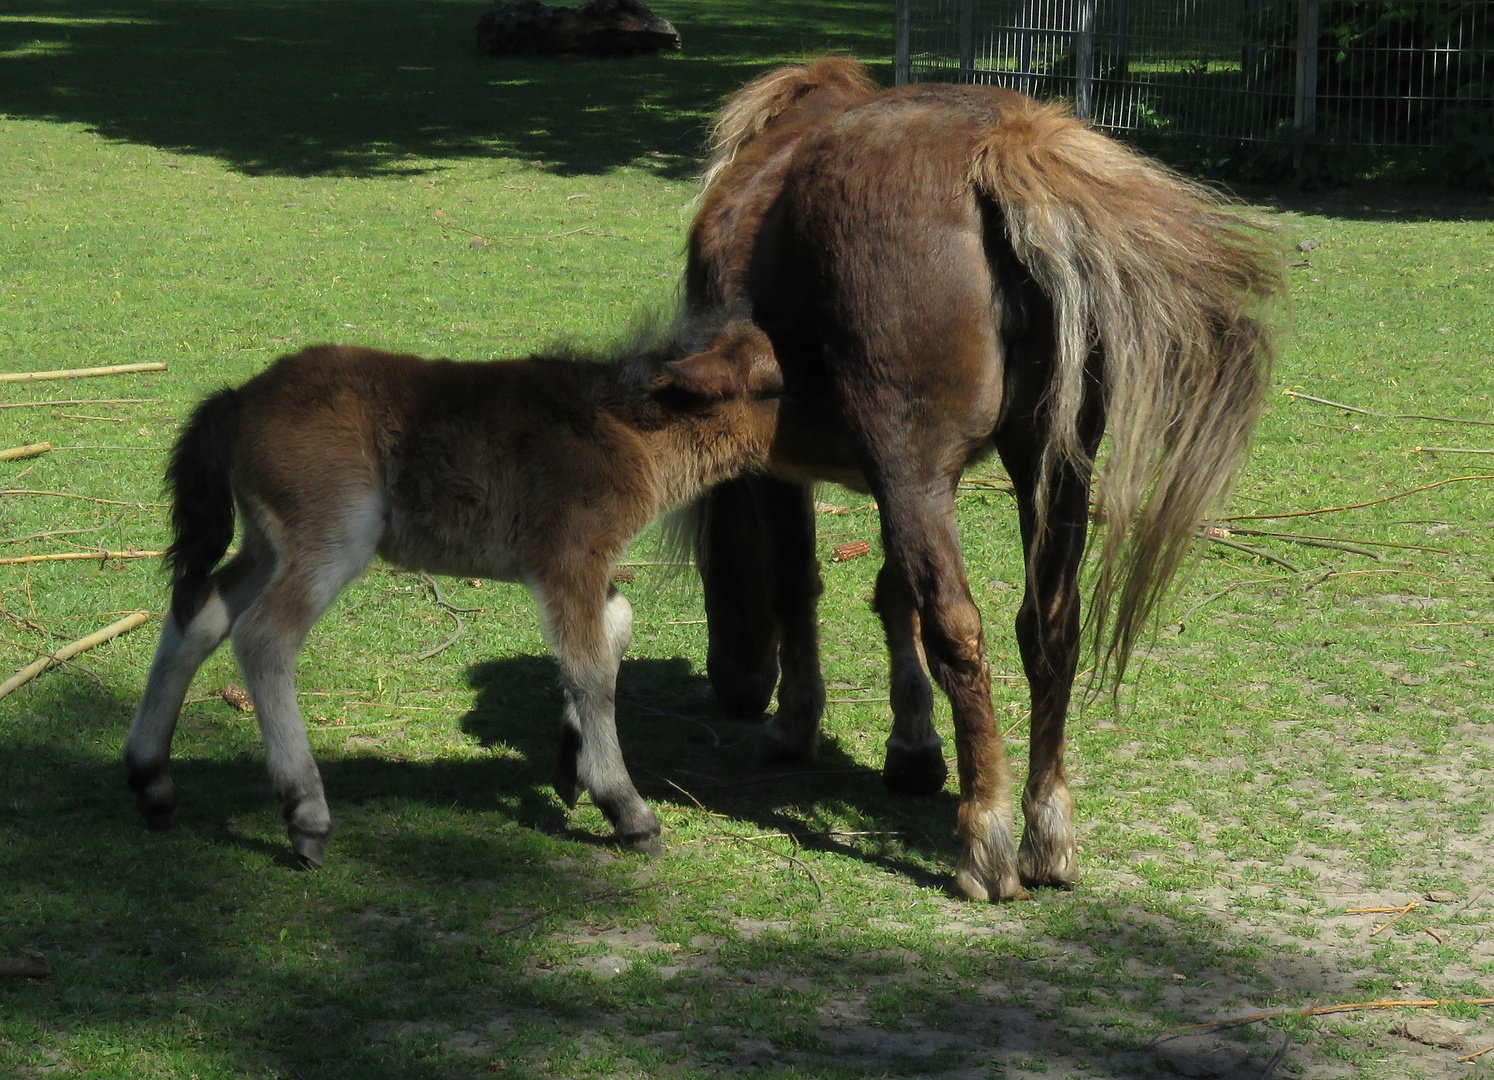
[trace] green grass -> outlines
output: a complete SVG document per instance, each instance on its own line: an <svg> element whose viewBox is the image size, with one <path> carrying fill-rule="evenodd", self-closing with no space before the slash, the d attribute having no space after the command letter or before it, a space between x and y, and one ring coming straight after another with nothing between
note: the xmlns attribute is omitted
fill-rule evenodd
<svg viewBox="0 0 1494 1080"><path fill-rule="evenodd" d="M0 980L0 1075L177 1078L774 1075L1155 1076L1154 1036L1169 1026L1272 1008L1406 995L1461 998L1494 995L1494 790L1492 481L1461 482L1359 510L1258 524L1267 529L1404 545L1361 554L1244 535L1300 572L1212 546L1138 664L1119 716L1101 702L1074 717L1071 749L1086 874L1076 891L993 908L947 897L955 798L891 799L876 774L887 724L885 701L832 703L819 774L775 780L753 768L756 731L718 717L705 680L701 606L692 583L645 564L630 587L639 629L620 678L622 738L641 790L662 812L670 851L651 863L615 851L595 808L566 811L547 787L560 697L529 601L515 586L444 583L453 601L481 608L453 648L418 662L452 627L415 575L380 568L352 587L311 635L299 679L338 826L326 869L303 873L289 864L253 721L214 696L238 675L226 651L204 667L177 734L178 828L155 836L138 825L116 757L153 648L157 620L0 700L0 957L38 948L52 965L47 981ZM686 37L684 56L634 61L488 61L470 53L479 4L131 2L82 9L37 2L0 18L0 371L166 360L168 373L0 387L0 402L143 397L150 402L0 409L0 446L51 440L50 455L0 466L0 485L121 500L122 506L43 496L0 497L0 541L0 555L163 545L162 457L195 399L306 343L335 339L466 358L517 355L563 338L602 342L673 295L701 131L720 96L771 63L831 47L885 61L891 14L880 5L699 3L663 9ZM1487 456L1416 452L1418 446L1490 448L1490 428L1351 414L1281 395L1288 389L1379 412L1491 419L1485 343L1494 336L1494 204L1437 193L1384 193L1289 204L1255 192L1289 244L1317 242L1289 273L1292 308L1274 393L1232 513L1267 513L1357 503L1493 467ZM152 560L0 566L0 674L136 608L160 613L165 594ZM836 700L886 696L885 657L869 602L877 557L831 563L831 546L877 533L860 496L825 488L819 499L856 511L822 518L825 669ZM985 612L998 701L1020 758L1025 702L1010 625L1022 580L1013 510L1000 492L970 487L959 505L972 586ZM1384 1013L1287 1022L1295 1045L1277 1075L1462 1076L1455 1054L1388 1034ZM1267 1029L1163 1044L1176 1066L1259 1076L1284 1035ZM1344 915L1345 908L1402 904L1435 889L1453 893L1370 936L1390 916ZM1494 1041L1485 1010L1451 1007L1475 1049Z"/></svg>

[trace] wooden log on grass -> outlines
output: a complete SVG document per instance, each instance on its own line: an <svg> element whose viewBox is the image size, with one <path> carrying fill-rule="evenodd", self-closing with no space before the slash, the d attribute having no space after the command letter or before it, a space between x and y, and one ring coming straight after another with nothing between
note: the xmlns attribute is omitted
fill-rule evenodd
<svg viewBox="0 0 1494 1080"><path fill-rule="evenodd" d="M52 450L51 442L41 442L0 450L0 461L21 460L38 456Z"/></svg>
<svg viewBox="0 0 1494 1080"><path fill-rule="evenodd" d="M22 668L0 686L0 698L4 698L13 691L57 664L64 662L98 645L111 640L144 623L149 617L149 613L141 611L133 613L90 635L70 643Z"/></svg>
<svg viewBox="0 0 1494 1080"><path fill-rule="evenodd" d="M0 565L12 565L59 561L76 561L145 558L160 557L165 553L161 551L118 551L96 550L8 557L0 559Z"/></svg>
<svg viewBox="0 0 1494 1080"><path fill-rule="evenodd" d="M102 376L167 370L167 364L160 362L144 363L48 371L13 373L0 373L0 382L21 382Z"/></svg>

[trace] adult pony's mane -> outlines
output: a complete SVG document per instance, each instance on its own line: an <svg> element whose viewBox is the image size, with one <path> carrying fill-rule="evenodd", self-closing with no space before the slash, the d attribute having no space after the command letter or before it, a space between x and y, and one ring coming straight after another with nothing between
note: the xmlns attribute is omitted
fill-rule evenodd
<svg viewBox="0 0 1494 1080"><path fill-rule="evenodd" d="M842 58L824 58L808 65L775 69L750 82L728 100L713 126L708 143L710 155L701 183L702 192L707 191L735 157L739 149L764 129L770 121L812 91L828 89L841 91L846 97L855 100L870 97L879 89L858 62Z"/></svg>

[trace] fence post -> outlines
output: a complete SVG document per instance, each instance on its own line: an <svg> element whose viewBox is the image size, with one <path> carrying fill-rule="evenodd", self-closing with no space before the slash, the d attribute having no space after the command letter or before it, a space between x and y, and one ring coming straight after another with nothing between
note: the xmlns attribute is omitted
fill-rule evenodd
<svg viewBox="0 0 1494 1080"><path fill-rule="evenodd" d="M1319 0L1298 0L1298 28L1294 123L1295 134L1298 144L1298 155L1300 164L1300 145L1315 133L1316 123L1319 23Z"/></svg>
<svg viewBox="0 0 1494 1080"><path fill-rule="evenodd" d="M975 44L974 21L974 0L960 0L959 9L959 77L961 82L975 82L974 72Z"/></svg>
<svg viewBox="0 0 1494 1080"><path fill-rule="evenodd" d="M895 85L903 85L911 81L910 0L896 0L895 11L895 38L894 81Z"/></svg>
<svg viewBox="0 0 1494 1080"><path fill-rule="evenodd" d="M1074 8L1076 24L1073 39L1073 53L1075 68L1075 114L1082 119L1093 115L1092 95L1094 68L1094 0L1078 0Z"/></svg>
<svg viewBox="0 0 1494 1080"><path fill-rule="evenodd" d="M1116 0L1114 5L1115 13L1115 38L1114 42L1115 64L1115 79L1126 80L1129 76L1129 19L1128 0Z"/></svg>

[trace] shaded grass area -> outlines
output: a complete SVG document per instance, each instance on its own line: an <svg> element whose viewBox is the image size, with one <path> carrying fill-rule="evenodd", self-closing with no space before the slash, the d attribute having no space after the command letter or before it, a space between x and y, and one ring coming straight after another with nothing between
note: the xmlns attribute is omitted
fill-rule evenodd
<svg viewBox="0 0 1494 1080"><path fill-rule="evenodd" d="M0 981L0 1074L116 1077L849 1076L1260 1076L1289 1031L1294 1042L1278 1076L1464 1076L1456 1053L1389 1034L1383 1013L1316 1019L1151 1045L1170 1026L1284 1006L1402 996L1476 997L1494 992L1494 790L1494 606L1489 561L1494 481L1467 481L1358 511L1254 523L1266 530L1335 536L1381 557L1238 533L1301 572L1214 544L1149 646L1120 712L1093 702L1074 719L1071 749L1086 875L1075 892L990 908L947 897L955 798L891 799L877 777L887 720L885 658L870 601L877 556L832 563L834 544L877 536L863 497L826 487L820 533L829 711L820 763L796 776L755 768L756 728L721 719L704 680L703 614L690 576L672 577L646 538L635 548L638 633L620 678L620 732L637 782L665 821L669 853L650 863L616 851L595 808L565 809L548 787L560 697L530 603L515 586L442 584L453 603L480 608L450 650L415 661L453 629L417 576L379 568L351 587L310 637L298 680L337 826L327 868L307 874L290 863L253 722L216 694L239 677L226 651L203 668L176 738L179 826L155 836L138 825L116 760L159 622L82 657L0 702L0 957L31 946L49 957L48 981ZM670 303L688 209L693 140L722 92L799 49L883 50L888 14L876 5L662 7L686 36L687 56L650 61L481 62L469 53L478 7L346 4L291 6L161 3L80 10L39 4L1 20L0 370L166 359L169 373L4 388L0 402L149 398L0 410L0 445L50 439L51 455L0 465L0 485L125 502L0 495L0 542L0 554L165 545L158 491L164 452L197 397L301 345L331 338L469 358L520 355L563 337L605 342L641 307ZM1276 386L1376 411L1491 419L1483 346L1494 332L1490 203L1414 192L1392 199L1260 203L1282 228L1291 261L1291 324ZM1479 456L1417 452L1417 446L1490 448L1489 428L1367 417L1274 395L1232 514L1353 504L1485 469ZM165 606L155 567L145 560L0 567L0 661L13 667L128 610ZM964 489L959 521L1014 753L1024 749L1025 688L1009 631L1022 576L1014 513L997 488ZM1494 1025L1477 1008L1439 1010L1477 1048L1494 1041ZM1342 912L1418 899L1422 905L1374 937L1385 917ZM260 40L231 65L234 35ZM385 87L345 103L341 86Z"/></svg>

